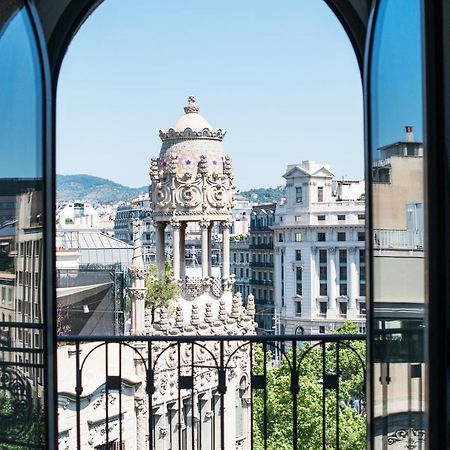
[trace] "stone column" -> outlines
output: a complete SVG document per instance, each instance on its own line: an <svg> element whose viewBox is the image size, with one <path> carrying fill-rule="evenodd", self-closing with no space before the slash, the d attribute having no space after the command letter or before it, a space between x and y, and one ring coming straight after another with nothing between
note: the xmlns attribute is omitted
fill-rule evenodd
<svg viewBox="0 0 450 450"><path fill-rule="evenodd" d="M350 266L349 275L349 287L348 292L349 302L348 309L349 307L348 316L350 318L356 318L358 313L357 310L356 299L358 295L359 287L359 283L357 270L356 257L356 247L351 247L348 249L349 261L349 268Z"/></svg>
<svg viewBox="0 0 450 450"><path fill-rule="evenodd" d="M223 248L222 249L223 260L222 275L223 280L227 280L230 276L230 229L232 225L232 221L226 221L222 223L222 228L223 232L222 241Z"/></svg>
<svg viewBox="0 0 450 450"><path fill-rule="evenodd" d="M186 271L185 250L185 241L187 224L188 223L184 222L181 224L180 233L180 276L183 282L184 282L186 275Z"/></svg>
<svg viewBox="0 0 450 450"><path fill-rule="evenodd" d="M210 224L210 220L204 219L200 221L201 235L201 247L202 269L202 277L203 279L207 278L209 273L208 260L208 252L209 254L208 245L208 229Z"/></svg>
<svg viewBox="0 0 450 450"><path fill-rule="evenodd" d="M319 290L319 274L317 269L318 267L318 248L315 246L311 246L311 269L310 280L307 280L310 282L311 298L311 306L310 304L311 313L310 318L316 317L317 311L317 298Z"/></svg>
<svg viewBox="0 0 450 450"><path fill-rule="evenodd" d="M136 390L134 396L136 419L136 449L139 450L147 448L146 437L148 430L148 418L147 416L148 412L147 395L145 391L145 385L146 373L144 363L138 354L135 351L134 361L136 377L142 382ZM145 344L141 342L136 342L134 346L143 355L145 351Z"/></svg>
<svg viewBox="0 0 450 450"><path fill-rule="evenodd" d="M180 278L180 222L176 219L172 219L170 223L172 227L172 236L173 258L173 275L177 282Z"/></svg>
<svg viewBox="0 0 450 450"><path fill-rule="evenodd" d="M165 258L165 232L166 222L154 222L154 226L156 233L156 262L158 274L162 274L164 270Z"/></svg>
<svg viewBox="0 0 450 450"><path fill-rule="evenodd" d="M337 283L336 260L335 261L336 253L336 248L331 246L328 250L328 272L327 276L328 280L328 301L327 318L336 318L336 307L337 287Z"/></svg>
<svg viewBox="0 0 450 450"><path fill-rule="evenodd" d="M145 310L145 296L146 292L145 281L146 270L143 261L141 245L141 225L140 221L135 219L133 222L133 248L132 263L128 270L131 280L131 286L128 290L128 294L131 300L131 334L136 335L140 335L144 334L145 328L144 320Z"/></svg>
<svg viewBox="0 0 450 450"><path fill-rule="evenodd" d="M208 274L211 278L212 274L212 234L213 222L210 222L210 224L208 228L208 266L209 264Z"/></svg>

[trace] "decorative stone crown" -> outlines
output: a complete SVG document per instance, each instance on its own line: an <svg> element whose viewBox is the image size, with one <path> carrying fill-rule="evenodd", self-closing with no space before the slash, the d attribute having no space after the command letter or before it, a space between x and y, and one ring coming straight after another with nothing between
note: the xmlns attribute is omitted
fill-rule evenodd
<svg viewBox="0 0 450 450"><path fill-rule="evenodd" d="M169 128L166 133L160 129L159 134L162 141L181 139L205 139L222 141L227 131L220 129L214 129L205 121L199 116L200 119L197 124L194 122L192 126L187 126L182 129ZM198 116L200 109L196 103L194 95L188 98L188 106L184 107L184 111L186 115L195 114ZM200 127L196 127L195 125L200 125Z"/></svg>

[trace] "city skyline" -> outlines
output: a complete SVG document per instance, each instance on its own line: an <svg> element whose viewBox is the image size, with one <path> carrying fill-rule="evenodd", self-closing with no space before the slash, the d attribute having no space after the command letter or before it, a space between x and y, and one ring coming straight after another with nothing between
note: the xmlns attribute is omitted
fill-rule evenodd
<svg viewBox="0 0 450 450"><path fill-rule="evenodd" d="M239 5L240 14L233 14L233 7L218 14L206 1L192 6L181 15L174 14L181 6L178 1L169 5L137 3L134 12L126 11L118 2L110 1L100 6L82 27L70 46L63 62L58 89L57 169L60 174L87 173L133 187L149 184L147 164L158 155L161 144L157 131L169 129L181 115L188 95L195 95L202 114L214 127L228 130L223 145L233 160L237 188L243 191L254 187L274 187L284 184L282 177L287 165L310 159L329 162L337 178L359 179L363 177L363 146L362 93L360 73L350 42L335 17L325 4L310 1L296 2L290 1L274 9L262 3L255 10L253 3ZM117 30L113 36L110 31L113 22ZM275 14L284 20L272 21Z"/></svg>

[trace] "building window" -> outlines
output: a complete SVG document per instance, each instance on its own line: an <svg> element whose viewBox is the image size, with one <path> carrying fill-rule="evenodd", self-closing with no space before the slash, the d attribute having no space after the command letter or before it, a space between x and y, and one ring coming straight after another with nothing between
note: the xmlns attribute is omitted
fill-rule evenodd
<svg viewBox="0 0 450 450"><path fill-rule="evenodd" d="M363 232L358 232L358 241L363 242L365 241L365 233Z"/></svg>
<svg viewBox="0 0 450 450"><path fill-rule="evenodd" d="M346 296L347 294L347 250L343 249L339 250L339 292L341 296Z"/></svg>
<svg viewBox="0 0 450 450"><path fill-rule="evenodd" d="M319 202L323 202L323 187L318 187L317 190L317 201Z"/></svg>
<svg viewBox="0 0 450 450"><path fill-rule="evenodd" d="M357 219L358 217L358 221L365 221L365 214L358 214Z"/></svg>
<svg viewBox="0 0 450 450"><path fill-rule="evenodd" d="M301 242L302 240L302 233L295 233L295 242Z"/></svg>
<svg viewBox="0 0 450 450"><path fill-rule="evenodd" d="M302 314L302 303L299 301L297 301L296 304L296 316L301 316Z"/></svg>
<svg viewBox="0 0 450 450"><path fill-rule="evenodd" d="M301 261L302 257L301 259L301 250L297 250L299 249L295 250L295 257L296 261Z"/></svg>
<svg viewBox="0 0 450 450"><path fill-rule="evenodd" d="M325 326L319 326L319 332L320 334L324 334L325 332Z"/></svg>
<svg viewBox="0 0 450 450"><path fill-rule="evenodd" d="M326 217L325 215L318 215L317 219L319 220L317 221L325 221Z"/></svg>
<svg viewBox="0 0 450 450"><path fill-rule="evenodd" d="M233 262L236 263L237 261L237 254L233 252Z"/></svg>
<svg viewBox="0 0 450 450"><path fill-rule="evenodd" d="M283 242L283 233L279 233L278 236L278 242Z"/></svg>
<svg viewBox="0 0 450 450"><path fill-rule="evenodd" d="M295 216L295 222L297 222L297 223L301 222L301 216Z"/></svg>
<svg viewBox="0 0 450 450"><path fill-rule="evenodd" d="M359 295L362 297L366 295L366 275L365 271L366 267L365 260L365 250L360 248L359 253L359 268L360 278L359 291Z"/></svg>
<svg viewBox="0 0 450 450"><path fill-rule="evenodd" d="M345 301L340 301L339 304L339 311L340 315L345 316L347 315L347 302Z"/></svg>
<svg viewBox="0 0 450 450"><path fill-rule="evenodd" d="M339 221L345 221L346 219L346 215L339 215L337 216L338 220Z"/></svg>
<svg viewBox="0 0 450 450"><path fill-rule="evenodd" d="M321 232L317 233L317 239L319 242L323 242L326 241L326 233L324 232Z"/></svg>
<svg viewBox="0 0 450 450"><path fill-rule="evenodd" d="M302 288L302 267L296 267L296 294L301 296L303 295Z"/></svg>
<svg viewBox="0 0 450 450"><path fill-rule="evenodd" d="M326 315L327 311L327 303L326 301L323 301L319 302L319 314L323 316Z"/></svg>
<svg viewBox="0 0 450 450"><path fill-rule="evenodd" d="M326 296L327 294L327 250L323 249L319 250L319 294L322 296Z"/></svg>
<svg viewBox="0 0 450 450"><path fill-rule="evenodd" d="M366 314L366 303L364 302L359 302L359 314L365 316Z"/></svg>
<svg viewBox="0 0 450 450"><path fill-rule="evenodd" d="M302 187L296 187L296 203L302 203Z"/></svg>
<svg viewBox="0 0 450 450"><path fill-rule="evenodd" d="M346 241L346 233L344 232L338 232L337 235L337 240L341 242Z"/></svg>

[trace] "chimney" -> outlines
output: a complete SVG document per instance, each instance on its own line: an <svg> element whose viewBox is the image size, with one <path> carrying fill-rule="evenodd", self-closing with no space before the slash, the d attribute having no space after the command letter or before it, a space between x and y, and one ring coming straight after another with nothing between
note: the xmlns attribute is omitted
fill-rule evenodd
<svg viewBox="0 0 450 450"><path fill-rule="evenodd" d="M414 142L414 137L413 126L405 126L405 130L406 142Z"/></svg>

